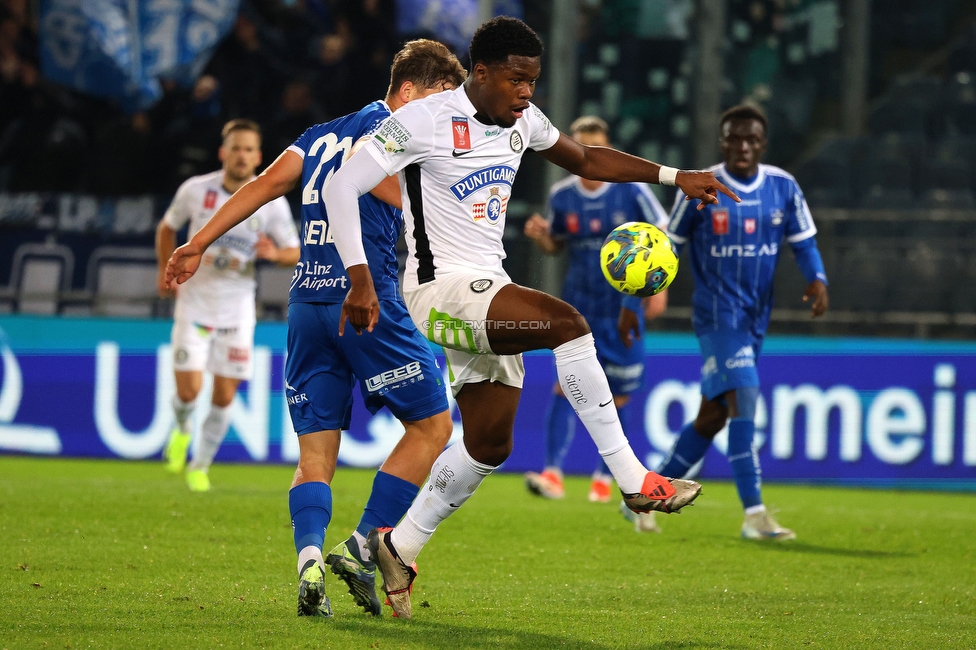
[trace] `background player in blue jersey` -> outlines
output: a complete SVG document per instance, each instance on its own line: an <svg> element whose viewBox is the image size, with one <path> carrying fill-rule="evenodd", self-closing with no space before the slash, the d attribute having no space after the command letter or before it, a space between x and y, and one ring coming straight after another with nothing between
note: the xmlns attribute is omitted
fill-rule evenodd
<svg viewBox="0 0 976 650"><path fill-rule="evenodd" d="M372 528L395 525L405 513L451 435L453 424L447 409L446 390L430 348L414 326L398 293L396 245L402 226L402 213L386 204L400 205L399 186L393 177L359 200L372 280L383 309L384 322L370 332L343 336L338 314L349 287L348 277L334 246L330 222L320 195L336 170L391 112L408 102L462 84L466 74L455 56L443 45L426 39L408 42L394 59L387 100L374 102L357 113L311 127L257 179L240 189L188 243L175 251L166 269L167 282L182 283L195 272L204 250L225 231L269 201L283 195L302 182L301 254L290 289L285 389L293 423L299 437L300 457L289 497L299 572L298 615L329 616L332 612L325 594L322 549L332 510L331 484L335 470L341 430L349 427L354 383L358 378L366 406L372 413L384 405L403 423L406 432L378 473L360 523L350 538L333 549L327 558L332 570L346 582L358 605L376 616L382 612L375 590L375 565L365 547L365 536Z"/></svg>
<svg viewBox="0 0 976 650"><path fill-rule="evenodd" d="M759 164L766 147L767 120L759 110L746 105L728 109L720 118L720 142L724 163L711 169L743 199L737 204L720 195L718 203L696 211L679 191L667 233L679 248L688 241L695 284L693 299L693 325L700 344L703 361L701 382L702 402L696 419L685 426L661 472L669 476L682 476L703 457L714 437L728 424L728 457L745 514L741 535L749 539L793 540L796 533L777 524L762 502L759 460L753 445L755 407L760 392L756 363L769 321L773 300L773 282L776 265L784 240L789 244L808 283L803 300L810 303L813 317L819 317L828 309L827 279L814 236L816 229L800 188L793 177L777 167Z"/></svg>
<svg viewBox="0 0 976 650"><path fill-rule="evenodd" d="M644 368L643 345L633 345L634 337L640 339L645 317L651 319L663 312L667 304L666 292L643 300L621 294L607 283L600 267L599 251L607 235L616 227L626 222L642 221L666 228L668 215L647 185L639 183L607 183L570 176L554 185L550 191L548 219L535 214L526 222L524 231L544 253L554 255L568 247L570 257L562 297L586 319L593 333L599 360L607 375L620 420L627 434L629 395L640 387ZM575 411L556 382L547 416L545 469L540 473L530 472L524 476L530 492L557 500L565 495L562 474L564 460L573 440L577 418ZM585 116L575 120L569 129L573 139L586 146L609 146L608 125L599 117ZM601 457L592 479L588 500L598 502L610 502L612 475Z"/></svg>

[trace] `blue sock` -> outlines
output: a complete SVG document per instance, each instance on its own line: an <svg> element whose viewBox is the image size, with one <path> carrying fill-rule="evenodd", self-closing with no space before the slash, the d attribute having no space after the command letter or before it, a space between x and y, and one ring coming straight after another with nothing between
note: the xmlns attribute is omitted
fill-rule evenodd
<svg viewBox="0 0 976 650"><path fill-rule="evenodd" d="M550 404L546 422L546 467L556 467L561 469L566 455L572 443L575 434L576 422L576 413L570 403L564 396L554 395Z"/></svg>
<svg viewBox="0 0 976 650"><path fill-rule="evenodd" d="M291 514L296 551L301 552L306 546L316 546L321 549L324 543L325 532L331 520L332 508L332 491L328 484L321 482L309 482L300 484L292 488L289 493L289 509Z"/></svg>
<svg viewBox="0 0 976 650"><path fill-rule="evenodd" d="M728 458L739 495L744 508L762 504L761 493L761 473L758 460L758 456L753 448L753 440L755 428L753 419L735 418L730 421L728 441Z"/></svg>
<svg viewBox="0 0 976 650"><path fill-rule="evenodd" d="M702 436L694 429L693 424L689 423L682 430L670 455L657 472L664 476L674 478L681 478L697 463L703 458L711 444L711 440Z"/></svg>
<svg viewBox="0 0 976 650"><path fill-rule="evenodd" d="M356 529L363 537L367 536L371 529L384 527L394 527L399 522L410 506L421 488L405 480L382 471L378 471L374 479L372 490L360 521Z"/></svg>

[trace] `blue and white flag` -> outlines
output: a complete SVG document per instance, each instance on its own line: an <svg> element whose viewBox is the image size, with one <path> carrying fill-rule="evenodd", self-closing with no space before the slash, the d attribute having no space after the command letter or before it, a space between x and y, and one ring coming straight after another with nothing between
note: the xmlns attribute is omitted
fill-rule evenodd
<svg viewBox="0 0 976 650"><path fill-rule="evenodd" d="M398 31L402 34L411 34L424 31L433 33L441 41L451 46L458 52L467 52L472 37L480 22L480 0L397 0ZM506 15L522 19L523 15L522 0L492 0L492 16Z"/></svg>
<svg viewBox="0 0 976 650"><path fill-rule="evenodd" d="M160 79L171 79L182 85L191 85L206 64L216 46L231 27L237 15L239 0L46 0L41 4L40 51L42 72L46 78L87 93L119 100L125 110L134 111L149 107L161 97Z"/></svg>

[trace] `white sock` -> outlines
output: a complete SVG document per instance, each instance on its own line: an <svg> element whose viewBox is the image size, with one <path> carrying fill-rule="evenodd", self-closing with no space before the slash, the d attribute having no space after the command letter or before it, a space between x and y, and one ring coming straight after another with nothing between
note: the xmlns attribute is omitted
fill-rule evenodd
<svg viewBox="0 0 976 650"><path fill-rule="evenodd" d="M366 561L371 560L371 554L366 544L366 538L357 531L354 530L351 536L358 545L361 558Z"/></svg>
<svg viewBox="0 0 976 650"><path fill-rule="evenodd" d="M765 512L767 507L763 504L759 504L757 505L751 506L744 509L744 515L750 515Z"/></svg>
<svg viewBox="0 0 976 650"><path fill-rule="evenodd" d="M605 373L598 360L592 334L587 334L554 348L555 361L560 386L586 428L622 491L626 493L639 493L648 472L632 450L622 428Z"/></svg>
<svg viewBox="0 0 976 650"><path fill-rule="evenodd" d="M298 571L300 577L303 566L310 560L315 560L318 565L324 567L324 562L321 549L313 545L304 547L299 553L298 558Z"/></svg>
<svg viewBox="0 0 976 650"><path fill-rule="evenodd" d="M187 402L183 402L178 395L173 395L172 406L174 410L174 414L177 427L182 433L190 433L190 421L195 405L195 401Z"/></svg>
<svg viewBox="0 0 976 650"><path fill-rule="evenodd" d="M472 459L461 440L446 449L436 460L427 481L402 520L391 533L391 541L401 559L408 565L413 563L440 523L456 511L475 491L481 483L495 468L478 462Z"/></svg>
<svg viewBox="0 0 976 650"><path fill-rule="evenodd" d="M208 470L229 428L231 406L221 407L211 404L211 409L201 427L199 446L196 454L189 465L190 470Z"/></svg>

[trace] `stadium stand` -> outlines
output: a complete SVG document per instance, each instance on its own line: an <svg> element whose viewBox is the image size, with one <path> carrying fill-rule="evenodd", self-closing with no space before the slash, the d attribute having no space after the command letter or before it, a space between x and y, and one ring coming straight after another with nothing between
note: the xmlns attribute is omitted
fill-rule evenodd
<svg viewBox="0 0 976 650"><path fill-rule="evenodd" d="M74 267L74 255L70 248L63 245L47 243L22 243L14 252L10 276L11 280L4 297L0 299L8 303L17 312L31 314L55 314L59 312L60 298L63 293L69 290Z"/></svg>
<svg viewBox="0 0 976 650"><path fill-rule="evenodd" d="M91 306L93 314L110 316L149 317L157 315L156 303L158 299L156 286L157 268L155 252L153 248L105 246L95 250L89 259L87 270L87 288L92 300Z"/></svg>
<svg viewBox="0 0 976 650"><path fill-rule="evenodd" d="M310 124L335 117L383 94L391 55L408 35L396 33L396 0L361 2L245 0L232 28L192 88L163 83L163 100L147 110L128 115L111 103L61 88L39 75L37 24L24 0L0 1L0 294L0 311L164 315L171 306L155 297L149 260L141 258L152 245L152 229L179 183L188 176L217 169L215 137L225 119L248 116L264 126L264 156L267 163ZM808 325L794 305L776 313L784 330L829 332L972 335L972 326L952 326L976 318L976 256L970 210L976 209L976 8L954 0L872 2L869 112L863 136L839 137L841 3L831 0L728 0L722 104L760 103L771 121L767 161L796 174L817 219L821 250L831 276L834 307L822 324ZM609 121L615 146L677 167L692 164L694 69L697 51L693 0L662 2L602 0L580 3L578 114L596 113ZM520 241L521 219L542 206L545 194L542 162L527 156L510 208L506 267L515 280L538 285L530 250ZM285 318L289 273L258 265L258 305L263 318ZM686 329L691 277L680 273L671 293L671 310L656 327ZM46 244L70 251L71 257L32 257L24 272L13 263L18 246ZM544 37L552 11L549 0L523 0L524 16ZM905 325L902 329L880 327L886 313L911 315L934 326ZM928 284L930 291L898 290L902 279L890 273L897 266ZM801 280L784 269L777 293L783 302ZM99 277L104 251L133 248L144 252L107 257ZM546 83L541 83L535 99L546 110ZM958 281L937 282L946 273Z"/></svg>

